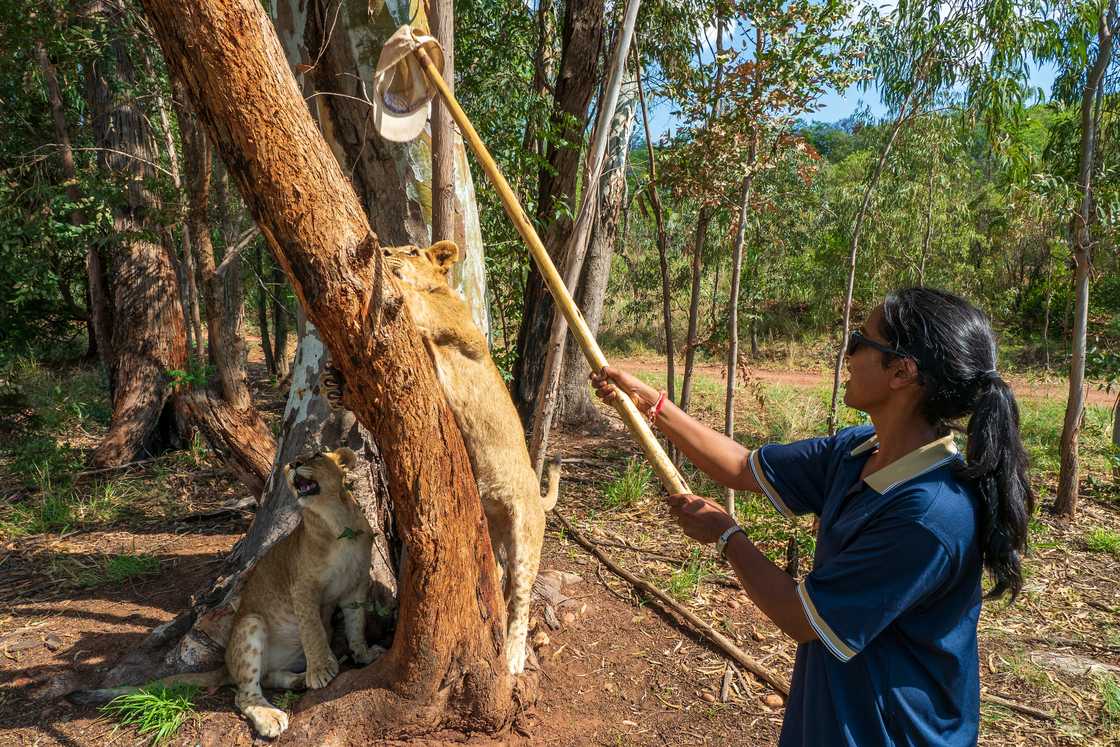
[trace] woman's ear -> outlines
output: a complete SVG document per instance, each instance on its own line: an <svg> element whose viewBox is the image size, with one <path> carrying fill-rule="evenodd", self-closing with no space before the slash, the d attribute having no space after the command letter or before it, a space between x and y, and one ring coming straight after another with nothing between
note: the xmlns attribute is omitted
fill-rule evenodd
<svg viewBox="0 0 1120 747"><path fill-rule="evenodd" d="M920 384L917 362L912 358L897 358L894 363L895 367L891 381L892 385L897 381L897 388L911 384Z"/></svg>

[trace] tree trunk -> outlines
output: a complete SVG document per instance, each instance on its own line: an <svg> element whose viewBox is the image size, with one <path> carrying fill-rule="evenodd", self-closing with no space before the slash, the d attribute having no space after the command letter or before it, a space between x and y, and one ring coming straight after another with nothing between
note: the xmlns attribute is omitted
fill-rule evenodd
<svg viewBox="0 0 1120 747"><path fill-rule="evenodd" d="M408 557L402 566L399 622L391 650L373 666L340 675L330 686L305 696L285 740L290 743L362 742L424 732L445 726L491 731L508 724L513 711L512 682L502 663L504 608L478 494L460 434L392 276L381 271L380 246L351 187L309 115L263 8L253 0L204 0L191 4L145 0L144 5L172 71L187 84L196 108L276 258L349 385L354 412L382 446L394 512Z"/></svg>
<svg viewBox="0 0 1120 747"><path fill-rule="evenodd" d="M260 341L267 372L273 376L277 376L277 369L272 350L272 344L269 332L268 311L268 297L264 281L263 267L261 246L259 242L254 250L256 283L255 293L257 312L257 319L260 335Z"/></svg>
<svg viewBox="0 0 1120 747"><path fill-rule="evenodd" d="M731 269L731 285L728 309L729 344L726 371L725 412L724 433L729 437L734 438L734 410L735 392L738 370L738 304L743 252L754 176L754 167L757 154L758 138L757 133L752 139L748 154L747 164L748 172L744 178L738 218L739 222L733 249ZM727 512L733 517L735 516L734 489L728 488L725 495Z"/></svg>
<svg viewBox="0 0 1120 747"><path fill-rule="evenodd" d="M691 282L688 327L685 350L685 361L679 407L687 413L690 403L695 354L695 349L698 342L698 323L702 272L703 266L702 259L711 213L707 207L701 207L698 215L691 267Z"/></svg>
<svg viewBox="0 0 1120 747"><path fill-rule="evenodd" d="M440 96L436 96L431 105L432 168L432 201L431 234L433 243L440 240L454 240L455 208L454 169L454 129L450 113ZM442 45L444 57L443 76L450 90L454 93L454 0L434 0L430 5L432 34Z"/></svg>
<svg viewBox="0 0 1120 747"><path fill-rule="evenodd" d="M856 216L852 233L849 257L847 289L843 309L843 319L841 339L834 367L834 381L828 420L829 434L836 432L838 401L841 375L850 329L857 256L863 226L873 195L889 154L903 123L909 115L909 107L913 94L912 90L904 101L894 122L888 138L881 151L875 167L865 187L861 204Z"/></svg>
<svg viewBox="0 0 1120 747"><path fill-rule="evenodd" d="M669 400L675 402L675 354L672 331L671 292L668 264L668 240L664 218L664 213L659 195L656 174L656 166L652 142L652 136L642 82L643 75L637 43L634 44L637 72L637 85L645 135L649 168L648 194L656 222L660 272L662 285L662 312L666 354L666 392Z"/></svg>
<svg viewBox="0 0 1120 747"><path fill-rule="evenodd" d="M99 344L111 381L113 412L108 432L92 455L93 467L116 466L179 444L185 427L167 372L186 367L185 335L175 275L167 250L147 237L155 234L154 214L158 207L156 195L149 188L156 175L151 165L157 160L157 151L147 117L130 94L141 87L116 13L101 3L91 10L90 17L102 21L108 37L105 58L86 67L92 125L101 167L121 184L122 192L113 209L114 237L107 252L105 268L94 267L101 258L90 262L90 284L95 306L101 303L113 310L107 327L99 333L111 339L110 345Z"/></svg>
<svg viewBox="0 0 1120 747"><path fill-rule="evenodd" d="M620 220L627 197L626 171L629 154L629 144L636 117L636 87L624 87L611 125L611 134L599 190L596 220L578 289L577 302L592 335L597 334L601 321L614 248L618 237ZM585 359L575 340L569 340L566 346L558 408L560 420L568 425L594 426L602 417L591 399Z"/></svg>
<svg viewBox="0 0 1120 747"><path fill-rule="evenodd" d="M177 268L177 273L184 317L188 357L201 356L202 334L198 292L193 254L193 246L189 223L181 219L182 259ZM173 184L177 193L181 193L183 188L177 150L165 101L161 95L156 95L157 109L164 138L164 146L167 152L170 172ZM186 218L186 209L178 212L177 218Z"/></svg>
<svg viewBox="0 0 1120 747"><path fill-rule="evenodd" d="M211 151L208 141L184 103L178 109L178 121L183 144L189 203L187 223L195 240L196 258L202 276L207 308L207 331L212 363L215 369L215 381L208 386L195 388L182 397L194 423L200 429L211 447L235 473L254 497L260 496L271 471L276 443L269 428L252 402L245 365L246 350L241 334L242 315L239 268L233 292L218 272L215 260L208 214L211 167Z"/></svg>
<svg viewBox="0 0 1120 747"><path fill-rule="evenodd" d="M566 202L570 211L573 206L580 169L580 153L588 116L588 106L597 85L596 72L603 28L604 8L602 0L571 0L566 5L562 34L562 54L555 89L551 126L556 137L550 141L546 166L539 171L537 220L544 227L542 240L557 267L567 267L566 249L573 225L571 219L558 213L558 201ZM553 316L554 304L535 265L530 265L517 344L518 355L514 365L512 395L527 431L532 431L531 417L543 375Z"/></svg>
<svg viewBox="0 0 1120 747"><path fill-rule="evenodd" d="M939 154L936 148L931 158L928 180L927 203L925 222L925 228L923 238L920 263L917 281L917 286L924 286L927 261L929 256L932 234L932 224L934 197L935 167Z"/></svg>
<svg viewBox="0 0 1120 747"><path fill-rule="evenodd" d="M68 201L73 205L77 204L82 197L77 183L75 163L65 115L64 105L55 67L51 61L45 46L41 41L37 41L35 46L37 59L46 85L48 101L51 109L53 126L61 163L63 176L66 181L66 193ZM89 274L87 270L86 291L87 306L86 311L86 320L88 342L86 357L91 359L97 356L97 336L94 325L94 316L89 288ZM70 212L69 221L72 226L79 227L85 224L85 216L79 208L75 207ZM97 251L91 247L88 252ZM60 283L66 282L60 278ZM89 262L87 255L87 267Z"/></svg>
<svg viewBox="0 0 1120 747"><path fill-rule="evenodd" d="M282 380L288 377L290 370L290 359L287 354L289 330L289 316L290 312L285 301L286 281L283 270L278 266L274 265L270 284L273 332L273 360L276 367L277 377Z"/></svg>
<svg viewBox="0 0 1120 747"><path fill-rule="evenodd" d="M1110 3L1107 12L1102 12L1099 19L1097 57L1087 74L1082 96L1080 116L1081 132L1079 155L1078 185L1081 196L1079 212L1072 220L1071 233L1074 264L1074 286L1076 301L1073 330L1069 390L1060 447L1060 465L1059 482L1054 511L1060 517L1071 522L1075 519L1079 494L1079 466L1078 443L1087 397L1085 374L1092 237L1090 227L1093 216L1092 176L1096 150L1097 122L1093 112L1093 107L1112 55L1113 32L1117 14L1115 1Z"/></svg>

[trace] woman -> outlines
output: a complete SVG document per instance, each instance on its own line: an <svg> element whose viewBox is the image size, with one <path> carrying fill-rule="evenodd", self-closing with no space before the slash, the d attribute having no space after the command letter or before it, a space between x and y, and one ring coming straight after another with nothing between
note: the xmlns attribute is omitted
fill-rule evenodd
<svg viewBox="0 0 1120 747"><path fill-rule="evenodd" d="M813 513L820 521L813 571L799 584L766 558L720 506L694 495L669 496L670 512L688 536L702 543L717 543L753 602L799 644L780 746L975 745L979 734L979 673L976 626L980 611L982 567L993 581L988 597L1016 596L1023 584L1020 562L1034 500L1027 478L1027 456L1020 441L1018 408L1011 391L996 371L996 346L990 325L983 313L956 295L915 287L890 295L849 339L845 404L868 413L872 425L843 429L834 436L748 450L694 420L635 377L609 367L591 377L600 397L610 402L619 386L698 468L726 487L763 493L784 516ZM964 458L958 453L950 429L969 414Z"/></svg>

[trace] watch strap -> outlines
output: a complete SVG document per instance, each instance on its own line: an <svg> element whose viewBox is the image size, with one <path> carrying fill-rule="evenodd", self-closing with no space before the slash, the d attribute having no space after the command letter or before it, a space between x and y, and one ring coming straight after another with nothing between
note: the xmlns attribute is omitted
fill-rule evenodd
<svg viewBox="0 0 1120 747"><path fill-rule="evenodd" d="M716 548L720 557L725 557L725 553L726 547L731 538L737 533L741 532L746 535L745 530L740 526L736 524L729 527L722 533L717 542Z"/></svg>

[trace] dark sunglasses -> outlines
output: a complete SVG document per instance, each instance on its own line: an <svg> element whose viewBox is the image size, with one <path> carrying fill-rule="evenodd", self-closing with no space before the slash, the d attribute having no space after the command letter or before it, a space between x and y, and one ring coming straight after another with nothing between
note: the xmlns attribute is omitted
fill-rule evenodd
<svg viewBox="0 0 1120 747"><path fill-rule="evenodd" d="M852 330L849 337L846 353L849 356L854 355L862 345L873 348L881 352L891 354L901 358L907 358L912 357L907 354L899 350L878 342L867 337L858 330Z"/></svg>

